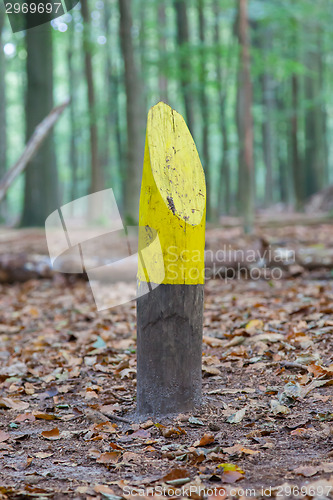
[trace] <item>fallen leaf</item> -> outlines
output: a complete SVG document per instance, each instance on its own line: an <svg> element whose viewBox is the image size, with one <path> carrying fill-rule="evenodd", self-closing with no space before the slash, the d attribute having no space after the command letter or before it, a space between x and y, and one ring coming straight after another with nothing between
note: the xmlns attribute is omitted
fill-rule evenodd
<svg viewBox="0 0 333 500"><path fill-rule="evenodd" d="M111 442L112 443L109 443L111 448L114 450L124 450L124 448L120 446L115 443Z"/></svg>
<svg viewBox="0 0 333 500"><path fill-rule="evenodd" d="M106 464L113 464L117 463L122 453L115 451L111 452L107 452L103 453L97 458L97 462L99 463Z"/></svg>
<svg viewBox="0 0 333 500"><path fill-rule="evenodd" d="M264 326L264 324L262 320L254 319L247 323L247 324L245 327L245 331L250 335L263 330Z"/></svg>
<svg viewBox="0 0 333 500"><path fill-rule="evenodd" d="M116 424L113 424L109 421L105 422L102 422L94 425L94 430L104 432L102 433L112 434L116 433Z"/></svg>
<svg viewBox="0 0 333 500"><path fill-rule="evenodd" d="M260 452L256 450L252 450L248 448L243 447L241 444L235 444L235 445L231 447L223 448L223 452L228 454L231 455L235 454L236 453L241 453L245 454L250 455L258 454Z"/></svg>
<svg viewBox="0 0 333 500"><path fill-rule="evenodd" d="M215 338L206 336L203 336L203 343L204 343L210 347L216 347L223 346L224 342L220 339Z"/></svg>
<svg viewBox="0 0 333 500"><path fill-rule="evenodd" d="M55 440L60 439L60 435L59 430L58 428L55 428L49 431L44 431L41 433L44 438L50 440Z"/></svg>
<svg viewBox="0 0 333 500"><path fill-rule="evenodd" d="M142 458L141 454L132 452L125 452L122 457L122 463L126 464L130 463L134 463L138 464L142 463Z"/></svg>
<svg viewBox="0 0 333 500"><path fill-rule="evenodd" d="M138 438L147 439L151 437L151 434L147 431L143 429L140 429L131 434L132 439L133 438Z"/></svg>
<svg viewBox="0 0 333 500"><path fill-rule="evenodd" d="M37 458L44 459L52 456L53 454L54 453L42 452L38 452L33 455Z"/></svg>
<svg viewBox="0 0 333 500"><path fill-rule="evenodd" d="M10 438L10 434L9 434L5 432L0 430L0 441L1 443L9 439Z"/></svg>
<svg viewBox="0 0 333 500"><path fill-rule="evenodd" d="M214 376L217 375L221 375L221 371L217 368L213 366L207 366L203 365L202 367L202 371L207 374L210 375Z"/></svg>
<svg viewBox="0 0 333 500"><path fill-rule="evenodd" d="M308 429L304 428L298 428L290 432L290 435L295 436L301 436L307 433L308 431Z"/></svg>
<svg viewBox="0 0 333 500"><path fill-rule="evenodd" d="M101 493L104 498L111 500L120 500L124 497L117 496L111 488L105 485L96 485L95 484L94 489L96 493Z"/></svg>
<svg viewBox="0 0 333 500"><path fill-rule="evenodd" d="M278 413L284 414L288 414L290 413L290 409L289 408L285 406L280 404L277 400L271 400L270 404L272 413L275 415L280 414Z"/></svg>
<svg viewBox="0 0 333 500"><path fill-rule="evenodd" d="M192 425L203 426L205 425L202 421L195 417L191 416L190 418L189 416L188 422Z"/></svg>
<svg viewBox="0 0 333 500"><path fill-rule="evenodd" d="M205 433L201 438L201 439L197 441L192 445L195 447L203 447L214 442L215 438L214 439L214 435Z"/></svg>
<svg viewBox="0 0 333 500"><path fill-rule="evenodd" d="M295 473L301 475L305 477L311 477L319 472L320 469L318 467L312 466L301 466L293 470Z"/></svg>
<svg viewBox="0 0 333 500"><path fill-rule="evenodd" d="M222 481L226 483L234 483L244 478L244 471L241 469L236 465L227 463L223 463L218 466L218 468L223 468L223 471L221 477Z"/></svg>
<svg viewBox="0 0 333 500"><path fill-rule="evenodd" d="M0 407L2 407L20 411L22 411L28 408L29 407L29 403L27 402L15 400L8 398L4 397L6 398L0 398Z"/></svg>
<svg viewBox="0 0 333 500"><path fill-rule="evenodd" d="M36 419L35 415L31 413L23 413L25 414L20 414L15 418L15 422L17 422L21 423L27 421L35 421Z"/></svg>
<svg viewBox="0 0 333 500"><path fill-rule="evenodd" d="M175 484L174 481L181 480L190 480L190 474L188 470L180 468L176 468L172 470L171 470L168 474L162 477L162 480L168 484Z"/></svg>
<svg viewBox="0 0 333 500"><path fill-rule="evenodd" d="M57 416L52 414L46 413L33 412L34 417L37 419L50 420L54 420L58 418Z"/></svg>
<svg viewBox="0 0 333 500"><path fill-rule="evenodd" d="M88 456L91 458L96 459L100 457L101 453L101 451L97 449L92 448L88 450Z"/></svg>
<svg viewBox="0 0 333 500"><path fill-rule="evenodd" d="M227 418L227 422L232 423L240 423L243 419L245 415L246 412L246 408L244 408L231 415Z"/></svg>

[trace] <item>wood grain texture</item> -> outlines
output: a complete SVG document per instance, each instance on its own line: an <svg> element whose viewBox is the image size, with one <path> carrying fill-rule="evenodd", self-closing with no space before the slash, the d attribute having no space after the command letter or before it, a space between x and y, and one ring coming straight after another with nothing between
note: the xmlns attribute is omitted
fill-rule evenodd
<svg viewBox="0 0 333 500"><path fill-rule="evenodd" d="M202 329L203 325L203 300L204 294L203 285L166 285L162 284L146 295L139 298L137 305L139 313L137 320L137 410L139 415L164 415L190 411L201 402Z"/></svg>

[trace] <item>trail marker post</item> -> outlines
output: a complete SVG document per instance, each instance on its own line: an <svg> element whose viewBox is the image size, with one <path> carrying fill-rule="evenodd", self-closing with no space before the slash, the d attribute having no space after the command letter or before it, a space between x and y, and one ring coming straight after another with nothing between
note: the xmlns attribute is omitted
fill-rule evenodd
<svg viewBox="0 0 333 500"><path fill-rule="evenodd" d="M139 214L139 252L150 247L149 261L139 259L138 274L137 325L137 407L139 415L167 414L190 411L201 402L203 305L204 289L204 261L206 198L205 176L193 139L181 115L162 102L150 109L148 118ZM163 257L154 253L154 245L149 245L157 232ZM140 290L148 287L150 292L140 296Z"/></svg>

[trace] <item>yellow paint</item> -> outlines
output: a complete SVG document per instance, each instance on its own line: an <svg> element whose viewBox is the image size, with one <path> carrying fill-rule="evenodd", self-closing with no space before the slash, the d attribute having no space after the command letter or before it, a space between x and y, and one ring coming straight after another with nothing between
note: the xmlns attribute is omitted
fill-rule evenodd
<svg viewBox="0 0 333 500"><path fill-rule="evenodd" d="M149 110L148 118L142 182L141 190L139 223L140 227L139 249L145 257L139 261L138 276L139 281L146 282L170 284L204 284L204 261L206 198L205 177L198 153L191 135L182 116L165 104L161 102ZM149 245L154 239L153 235L156 231L161 245Z"/></svg>

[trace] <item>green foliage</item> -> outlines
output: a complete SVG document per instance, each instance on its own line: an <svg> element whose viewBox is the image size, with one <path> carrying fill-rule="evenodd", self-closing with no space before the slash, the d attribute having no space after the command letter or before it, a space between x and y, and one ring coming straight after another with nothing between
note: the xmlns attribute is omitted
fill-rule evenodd
<svg viewBox="0 0 333 500"><path fill-rule="evenodd" d="M221 163L225 154L228 158L231 180L231 211L235 206L238 182L238 141L236 124L237 88L239 46L235 34L238 2L234 0L203 0L206 31L205 44L200 43L197 0L186 0L189 25L189 41L180 47L177 43L175 14L173 2L158 0L132 0L133 28L132 32L136 58L145 89L145 111L159 100L161 79L166 79L169 104L184 114L184 106L180 81L185 80L188 92L192 95L195 120L194 135L201 153L203 121L200 97L204 91L209 103L209 121L210 175L214 180L213 197L215 206L223 181L220 176ZM271 116L274 139L274 200L280 200L281 164L286 161L291 178L290 135L289 123L293 114L291 80L296 77L299 84L297 108L300 155L304 157L306 148L304 126L306 112L316 106L328 113L332 106L332 32L333 7L330 0L249 0L249 13L251 29L251 71L254 93L255 147L258 205L264 202L266 167L262 152L263 146L262 128L267 112L262 93L262 78L268 74L273 82L272 91L273 110ZM91 28L88 38L88 50L93 54L93 70L97 97L96 112L99 135L99 149L107 185L115 188L118 201L122 196L126 165L126 97L124 85L124 67L120 49L118 8L116 0L89 0ZM75 195L82 196L89 191L89 115L82 46L84 28L79 5L63 17L52 22L54 48L54 86L55 102L59 103L70 91L68 56L72 54L72 71L75 79L72 98L75 118L67 110L54 130L62 203L70 201L72 195L73 169L71 163L71 139L73 135L78 166ZM7 21L1 38L6 50L5 66L8 151L8 166L14 163L26 142L24 126L25 98L25 33L12 34ZM320 90L311 100L305 91L306 79L314 80L319 76L308 65L310 53L321 59ZM9 207L13 216L18 218L22 203L23 184L22 179L9 190ZM225 131L228 135L228 151L223 151L223 135L221 131L221 98L224 108ZM165 23L161 24L159 16L164 3ZM331 133L331 122L326 121L327 140ZM326 180L333 182L333 172L327 170ZM138 153L138 176L141 168L142 158ZM182 61L188 62L184 69Z"/></svg>

